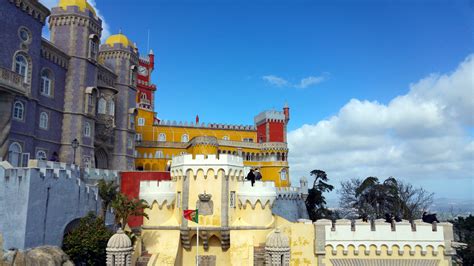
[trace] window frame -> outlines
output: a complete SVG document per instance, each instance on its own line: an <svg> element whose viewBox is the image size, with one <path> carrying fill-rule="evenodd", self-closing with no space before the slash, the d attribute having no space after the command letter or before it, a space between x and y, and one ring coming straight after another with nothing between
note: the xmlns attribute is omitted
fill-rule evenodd
<svg viewBox="0 0 474 266"><path fill-rule="evenodd" d="M90 122L89 121L85 121L83 132L84 137L86 137L90 138L92 134L92 126Z"/></svg>
<svg viewBox="0 0 474 266"><path fill-rule="evenodd" d="M29 65L29 61L27 57L24 53L16 53L14 57L13 67L13 71L23 77L23 81L24 83L28 83ZM24 59L24 63L18 61L18 57L19 59L20 57ZM22 75L22 71L23 69L24 73Z"/></svg>
<svg viewBox="0 0 474 266"><path fill-rule="evenodd" d="M35 154L35 159L38 160L43 160L47 161L48 160L47 151L46 149L38 148L37 147ZM38 154L41 152L45 153L44 154L44 159L39 158Z"/></svg>
<svg viewBox="0 0 474 266"><path fill-rule="evenodd" d="M39 125L38 125L40 129L47 130L49 129L49 113L45 111L41 111L39 117Z"/></svg>
<svg viewBox="0 0 474 266"><path fill-rule="evenodd" d="M158 141L166 141L166 133L159 133L158 137Z"/></svg>
<svg viewBox="0 0 474 266"><path fill-rule="evenodd" d="M40 94L44 96L51 97L54 95L54 76L53 72L49 69L45 68L43 68L40 74L40 91L39 89ZM46 81L49 86L47 88L47 94L44 89L44 88ZM49 74L49 77L45 77L45 72L48 76Z"/></svg>
<svg viewBox="0 0 474 266"><path fill-rule="evenodd" d="M26 110L25 105L22 101L17 100L13 102L12 118L18 121L25 121L25 114ZM18 117L16 116L17 104L19 104L21 105L21 109L19 111L21 115L20 116L22 117Z"/></svg>

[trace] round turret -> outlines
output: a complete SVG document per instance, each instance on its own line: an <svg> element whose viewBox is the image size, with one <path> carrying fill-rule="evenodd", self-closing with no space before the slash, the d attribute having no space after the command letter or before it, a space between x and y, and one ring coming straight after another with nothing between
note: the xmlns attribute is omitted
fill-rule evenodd
<svg viewBox="0 0 474 266"><path fill-rule="evenodd" d="M96 15L96 12L94 8L85 0L60 0L58 4L58 7L65 9L70 6L75 6L79 8L79 10L83 11L87 10L86 9L90 11L95 15Z"/></svg>
<svg viewBox="0 0 474 266"><path fill-rule="evenodd" d="M131 257L133 249L131 240L124 232L123 230L119 228L116 233L108 241L106 250L107 254L107 265L131 265Z"/></svg>
<svg viewBox="0 0 474 266"><path fill-rule="evenodd" d="M122 44L123 47L128 47L135 48L135 45L128 37L121 33L117 34L109 36L105 42L105 44L106 44L112 47L115 45L113 44Z"/></svg>
<svg viewBox="0 0 474 266"><path fill-rule="evenodd" d="M290 257L290 245L289 238L281 232L279 228L277 228L271 233L267 236L265 247L266 265L289 265Z"/></svg>

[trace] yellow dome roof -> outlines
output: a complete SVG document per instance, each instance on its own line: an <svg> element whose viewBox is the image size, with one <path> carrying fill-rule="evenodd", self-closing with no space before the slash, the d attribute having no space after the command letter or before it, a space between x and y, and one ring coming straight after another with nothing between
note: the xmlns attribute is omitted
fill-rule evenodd
<svg viewBox="0 0 474 266"><path fill-rule="evenodd" d="M124 35L120 33L118 34L117 34L109 36L105 42L108 45L113 47L115 43L116 44L119 43L123 45L125 47L130 47L134 48L135 47L132 41L130 40Z"/></svg>
<svg viewBox="0 0 474 266"><path fill-rule="evenodd" d="M66 7L71 6L75 6L79 7L79 10L84 11L86 9L90 10L96 17L96 13L93 7L85 0L60 0L58 6L59 7L63 9L66 9Z"/></svg>

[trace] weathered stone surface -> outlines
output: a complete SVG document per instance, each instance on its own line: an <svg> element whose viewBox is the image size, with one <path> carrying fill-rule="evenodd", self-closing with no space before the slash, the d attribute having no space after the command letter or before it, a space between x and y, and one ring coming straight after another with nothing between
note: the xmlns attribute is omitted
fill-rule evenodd
<svg viewBox="0 0 474 266"><path fill-rule="evenodd" d="M19 250L12 250L5 253L3 257L0 265L17 266L22 266L26 265L31 266L55 266L59 265L66 266L73 266L74 264L64 252L59 247L51 246L43 246L40 247L23 251Z"/></svg>

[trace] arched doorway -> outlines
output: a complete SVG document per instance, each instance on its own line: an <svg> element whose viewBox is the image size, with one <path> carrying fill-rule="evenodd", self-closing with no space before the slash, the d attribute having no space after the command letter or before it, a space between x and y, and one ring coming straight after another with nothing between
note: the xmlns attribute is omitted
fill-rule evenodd
<svg viewBox="0 0 474 266"><path fill-rule="evenodd" d="M20 165L20 161L22 150L20 143L14 142L10 144L8 152L8 161L11 165L15 167L19 167Z"/></svg>
<svg viewBox="0 0 474 266"><path fill-rule="evenodd" d="M108 156L106 152L103 148L101 148L95 151L95 167L99 169L108 169Z"/></svg>

